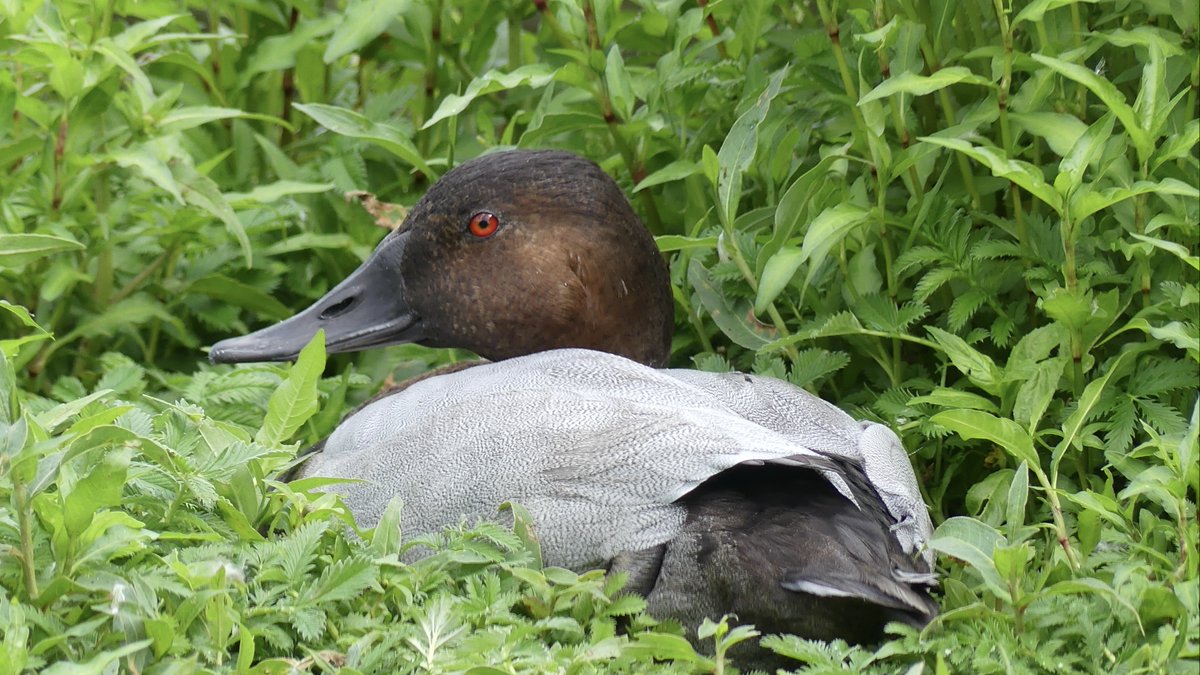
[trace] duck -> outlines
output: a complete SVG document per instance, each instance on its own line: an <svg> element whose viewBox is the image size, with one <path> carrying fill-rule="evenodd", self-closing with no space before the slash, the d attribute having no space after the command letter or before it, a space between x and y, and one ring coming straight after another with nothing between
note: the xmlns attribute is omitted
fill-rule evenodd
<svg viewBox="0 0 1200 675"><path fill-rule="evenodd" d="M395 496L403 500L401 524L404 533L433 533L466 521L504 521L498 505L517 502L530 514L546 564L582 571L599 568L628 575L627 590L644 596L651 616L677 619L692 636L702 620L732 615L766 633L789 633L813 639L876 643L891 620L923 628L938 614L934 560L927 543L933 528L907 453L897 435L884 424L859 420L803 389L766 376L666 368L675 321L667 263L616 182L592 161L562 150L494 151L458 165L436 181L360 267L311 306L282 322L211 346L212 363L292 360L320 329L330 354L403 343L468 349L483 358L477 365L434 372L378 396L347 416L300 467L297 476L351 479L333 486L362 527L374 526Z"/></svg>

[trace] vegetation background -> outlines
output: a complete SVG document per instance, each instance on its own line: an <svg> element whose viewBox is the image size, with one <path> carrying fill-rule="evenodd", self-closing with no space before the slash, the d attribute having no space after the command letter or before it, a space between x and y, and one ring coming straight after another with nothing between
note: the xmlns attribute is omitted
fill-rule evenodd
<svg viewBox="0 0 1200 675"><path fill-rule="evenodd" d="M331 431L343 412L383 384L460 355L406 346L328 362L314 343L295 366L208 367L202 348L305 307L358 264L383 233L352 192L407 206L453 164L500 146L567 148L594 159L619 181L669 257L677 307L676 366L753 371L787 379L903 434L936 522L944 614L924 632L896 627L894 640L867 649L774 636L763 642L811 672L1193 672L1200 657L1198 477L1200 68L1195 0L815 0L811 2L640 0L356 0L342 1L2 0L0 13L0 531L0 672L414 672L729 672L726 647L753 634L726 621L708 626L712 653L696 654L674 627L644 616L640 599L616 595L620 580L543 568L522 517L515 533L486 525L411 542L397 529L394 509L376 531L348 536L349 513L312 480L284 485L273 478L300 447ZM397 553L418 544L440 551L417 565L400 565Z"/></svg>

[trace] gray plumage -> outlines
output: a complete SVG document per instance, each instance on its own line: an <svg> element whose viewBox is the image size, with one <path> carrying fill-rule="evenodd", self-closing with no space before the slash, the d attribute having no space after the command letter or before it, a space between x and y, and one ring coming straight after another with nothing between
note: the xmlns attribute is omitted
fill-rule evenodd
<svg viewBox="0 0 1200 675"><path fill-rule="evenodd" d="M811 603L813 612L864 613L863 601L920 624L937 611L921 589L934 583L927 551L920 550L932 530L900 441L884 426L858 423L835 407L792 386L767 378L654 369L615 355L564 348L425 379L365 407L342 424L301 470L302 475L362 479L336 487L362 526L374 525L393 496L403 497L402 526L407 534L431 532L459 522L498 519L497 505L510 500L522 504L534 519L546 563L580 570L602 565L631 572L633 587L647 595L652 608L685 619L729 611L719 586L732 584L778 606L780 594ZM723 478L752 472L744 486ZM814 626L837 626L841 624L814 615ZM789 542L789 530L817 540ZM853 599L849 609L838 607L837 598ZM734 600L745 615L747 603Z"/></svg>

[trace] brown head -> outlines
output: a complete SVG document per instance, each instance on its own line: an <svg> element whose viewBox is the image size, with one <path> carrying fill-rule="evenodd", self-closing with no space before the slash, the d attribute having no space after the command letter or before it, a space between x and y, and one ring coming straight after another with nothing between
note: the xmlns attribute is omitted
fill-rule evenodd
<svg viewBox="0 0 1200 675"><path fill-rule="evenodd" d="M329 352L342 352L404 342L468 349L493 361L556 348L581 347L618 354L653 366L663 365L668 357L674 310L665 263L650 236L615 183L592 162L566 152L514 150L483 156L456 167L436 182L410 212L403 226L387 236L364 264L314 305L288 320L246 336L224 340L213 347L209 357L217 363L292 359L320 328L324 328Z"/></svg>

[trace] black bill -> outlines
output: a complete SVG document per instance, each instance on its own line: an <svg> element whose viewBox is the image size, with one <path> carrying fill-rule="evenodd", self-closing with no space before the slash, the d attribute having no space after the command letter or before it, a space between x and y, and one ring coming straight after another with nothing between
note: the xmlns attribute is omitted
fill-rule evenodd
<svg viewBox="0 0 1200 675"><path fill-rule="evenodd" d="M289 319L247 335L224 340L211 347L209 358L212 363L228 363L293 360L319 329L324 329L327 353L349 352L386 344L421 341L422 337L420 320L411 309L405 296L400 268L408 232L398 232L389 235L359 268L313 305Z"/></svg>

